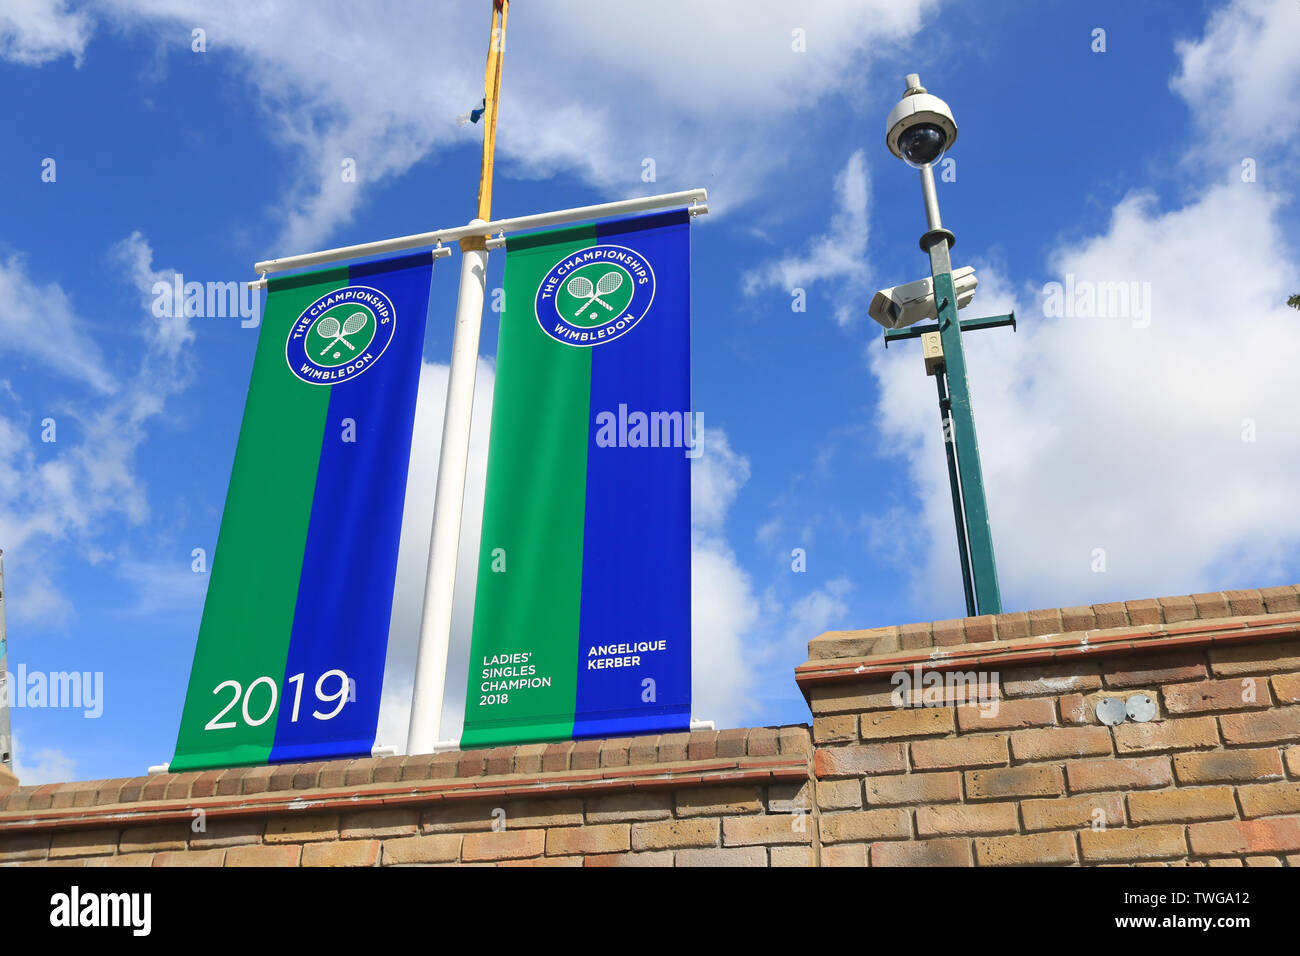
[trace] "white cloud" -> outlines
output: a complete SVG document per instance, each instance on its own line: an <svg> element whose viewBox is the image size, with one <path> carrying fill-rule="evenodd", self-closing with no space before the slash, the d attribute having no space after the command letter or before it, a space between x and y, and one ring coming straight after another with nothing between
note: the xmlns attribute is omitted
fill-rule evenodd
<svg viewBox="0 0 1300 956"><path fill-rule="evenodd" d="M0 260L0 301L5 301L5 308L0 311L0 353L34 360L49 370L85 384L105 395L117 391L118 384L106 367L103 354L86 332L68 295L56 282L41 285L30 277L23 259L13 254L7 260Z"/></svg>
<svg viewBox="0 0 1300 956"><path fill-rule="evenodd" d="M50 783L60 783L76 779L76 762L61 750L54 748L43 748L34 750L29 753L24 748L17 733L12 735L13 770L22 786L35 786Z"/></svg>
<svg viewBox="0 0 1300 956"><path fill-rule="evenodd" d="M746 3L742 15L731 5L675 0L627 6L584 0L515 6L510 15L498 144L499 174L533 178L572 173L606 194L620 196L715 184L714 209L746 199L787 163L803 141L800 133L815 105L830 93L861 90L870 61L910 39L939 0L835 0L795 9L776 0ZM383 14L342 0L234 6L214 0L106 0L102 7L116 21L152 33L202 25L208 32L210 57L236 53L232 68L254 89L268 134L295 153L299 166L284 204L283 250L309 249L349 219L366 186L402 174L431 152L478 145L481 127L457 128L454 118L480 101L488 22L478 5L410 3ZM339 166L345 158L355 159L359 183L343 183ZM657 182L641 181L645 158L655 159ZM794 30L804 30L806 52L796 52Z"/></svg>
<svg viewBox="0 0 1300 956"><path fill-rule="evenodd" d="M66 56L72 56L77 66L81 64L83 54L92 32L91 20L84 12L70 10L67 0L6 0L0 7L0 59L7 59L26 65L37 65Z"/></svg>
<svg viewBox="0 0 1300 956"><path fill-rule="evenodd" d="M108 374L103 357L88 333L89 324L75 313L66 294L56 283L36 288L15 258L0 268L0 297L11 291L10 301L21 303L5 311L0 319L15 348L56 364L99 393L91 402L63 401L33 417L14 399L19 411L0 419L0 534L10 566L12 598L8 608L15 618L57 627L69 619L71 606L55 584L52 569L59 561L52 547L76 538L90 547L105 520L116 515L138 523L148 514L145 490L135 475L135 453L147 439L147 425L162 412L166 399L187 386L190 377L188 320L157 319L149 308L152 280L166 272L153 272L149 243L137 233L115 246L114 255L129 262L140 293L143 320L138 326L143 344L135 372L123 381ZM57 440L49 445L39 441L39 424L46 416L54 419ZM130 320L117 320L120 328L131 328Z"/></svg>
<svg viewBox="0 0 1300 956"><path fill-rule="evenodd" d="M867 287L869 269L866 256L869 234L868 211L869 180L863 151L859 149L853 153L835 180L836 207L827 233L810 241L808 251L768 262L744 274L742 284L746 295L753 295L766 288L774 288L789 292L821 282L833 282L836 290L835 318L842 327L864 312L860 304Z"/></svg>
<svg viewBox="0 0 1300 956"><path fill-rule="evenodd" d="M1233 0L1214 12L1201 39L1175 45L1182 64L1169 85L1190 104L1211 149L1236 159L1258 155L1259 149L1291 143L1300 131L1300 56L1300 14L1292 0Z"/></svg>

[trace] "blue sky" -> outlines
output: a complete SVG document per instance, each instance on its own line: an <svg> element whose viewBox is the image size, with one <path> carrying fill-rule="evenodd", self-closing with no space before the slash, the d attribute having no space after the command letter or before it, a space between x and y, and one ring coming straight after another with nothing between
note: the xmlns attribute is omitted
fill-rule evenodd
<svg viewBox="0 0 1300 956"><path fill-rule="evenodd" d="M1300 434L1289 412L1300 316L1283 304L1300 286L1295 253L1300 11L1290 0L955 4L929 0L844 0L799 10L786 3L613 5L576 2L516 5L510 19L493 212L510 216L704 185L714 212L694 224L694 396L709 434L695 477L695 712L726 726L806 720L791 673L820 631L956 617L963 609L934 394L914 342L886 351L865 308L874 289L922 277L929 266L915 243L925 226L916 175L885 150L883 122L910 71L951 104L960 126L953 181L939 184L944 221L958 236L953 263L976 265L982 284L967 316L1017 311L1021 329L977 332L966 344L1006 610L1300 581L1300 520L1292 504ZM207 578L190 570L195 547L212 556L257 335L236 317L155 318L153 282L249 280L254 260L461 224L473 215L480 129L454 120L480 100L489 3L277 3L255 13L208 0L17 0L0 9L0 87L6 91L5 149L0 150L0 546L5 549L10 670L104 672L103 716L60 708L13 711L19 774L24 781L132 775L171 756ZM402 743L409 684L458 265L453 258L435 270L381 740ZM1130 282L1145 292L1125 314L1052 314L1044 287ZM497 315L486 314L469 497L480 493ZM454 653L449 686L463 682L464 644ZM488 288L500 286L503 255L491 257ZM806 549L807 572L791 571L791 549ZM807 312L791 311L794 289L806 290ZM357 183L338 175L354 159Z"/></svg>

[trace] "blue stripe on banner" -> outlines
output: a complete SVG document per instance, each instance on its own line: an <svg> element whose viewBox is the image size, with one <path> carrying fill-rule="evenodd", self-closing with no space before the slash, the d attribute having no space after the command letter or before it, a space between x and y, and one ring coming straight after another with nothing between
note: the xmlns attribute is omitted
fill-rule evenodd
<svg viewBox="0 0 1300 956"><path fill-rule="evenodd" d="M369 755L375 740L394 588L404 498L432 272L432 260L428 252L350 267L349 285L368 285L388 295L397 319L393 339L373 368L332 388L319 463L271 762ZM356 694L335 716L324 720L314 715L334 712L339 692L349 695L341 670ZM344 441L344 420L354 422L355 442Z"/></svg>
<svg viewBox="0 0 1300 956"><path fill-rule="evenodd" d="M608 411L619 421L634 413L677 412L683 438L690 433L690 349L689 214L681 210L597 225L597 242L624 245L643 255L655 272L655 297L648 313L629 334L592 348L589 433L578 668L574 737L585 737L679 731L689 727L691 691L690 461L684 447L599 447L597 416ZM627 652L592 654L600 645L631 645ZM628 666L595 668L594 661L621 657ZM638 642L654 646L663 641L666 649L636 651ZM647 701L647 680L653 681L653 701Z"/></svg>

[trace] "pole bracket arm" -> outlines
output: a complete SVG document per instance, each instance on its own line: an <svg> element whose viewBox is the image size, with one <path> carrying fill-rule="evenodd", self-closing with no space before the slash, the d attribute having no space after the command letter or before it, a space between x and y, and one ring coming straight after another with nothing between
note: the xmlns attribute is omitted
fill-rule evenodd
<svg viewBox="0 0 1300 956"><path fill-rule="evenodd" d="M962 332L1001 327L1009 325L1015 330L1017 326L1016 314L1012 311L1011 314L971 319L961 320L960 327ZM887 349L890 342L919 338L927 333L940 332L939 324L914 325L903 329L885 329L883 335Z"/></svg>

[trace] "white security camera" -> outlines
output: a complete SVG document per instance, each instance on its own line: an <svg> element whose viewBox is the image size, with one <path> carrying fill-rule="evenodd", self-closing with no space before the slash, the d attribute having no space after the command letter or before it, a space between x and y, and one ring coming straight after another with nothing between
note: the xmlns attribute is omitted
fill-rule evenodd
<svg viewBox="0 0 1300 956"><path fill-rule="evenodd" d="M907 74L907 89L900 101L888 115L886 127L887 146L893 154L913 166L921 167L933 164L957 139L957 126L951 110L945 101L927 92L921 84L917 74Z"/></svg>
<svg viewBox="0 0 1300 956"><path fill-rule="evenodd" d="M869 313L872 318L887 329L896 329L910 326L927 319L937 319L938 312L934 295L932 278L924 278L904 285L883 289L875 293L869 307ZM972 299L978 284L974 267L968 266L953 271L952 276L958 309L964 308Z"/></svg>

